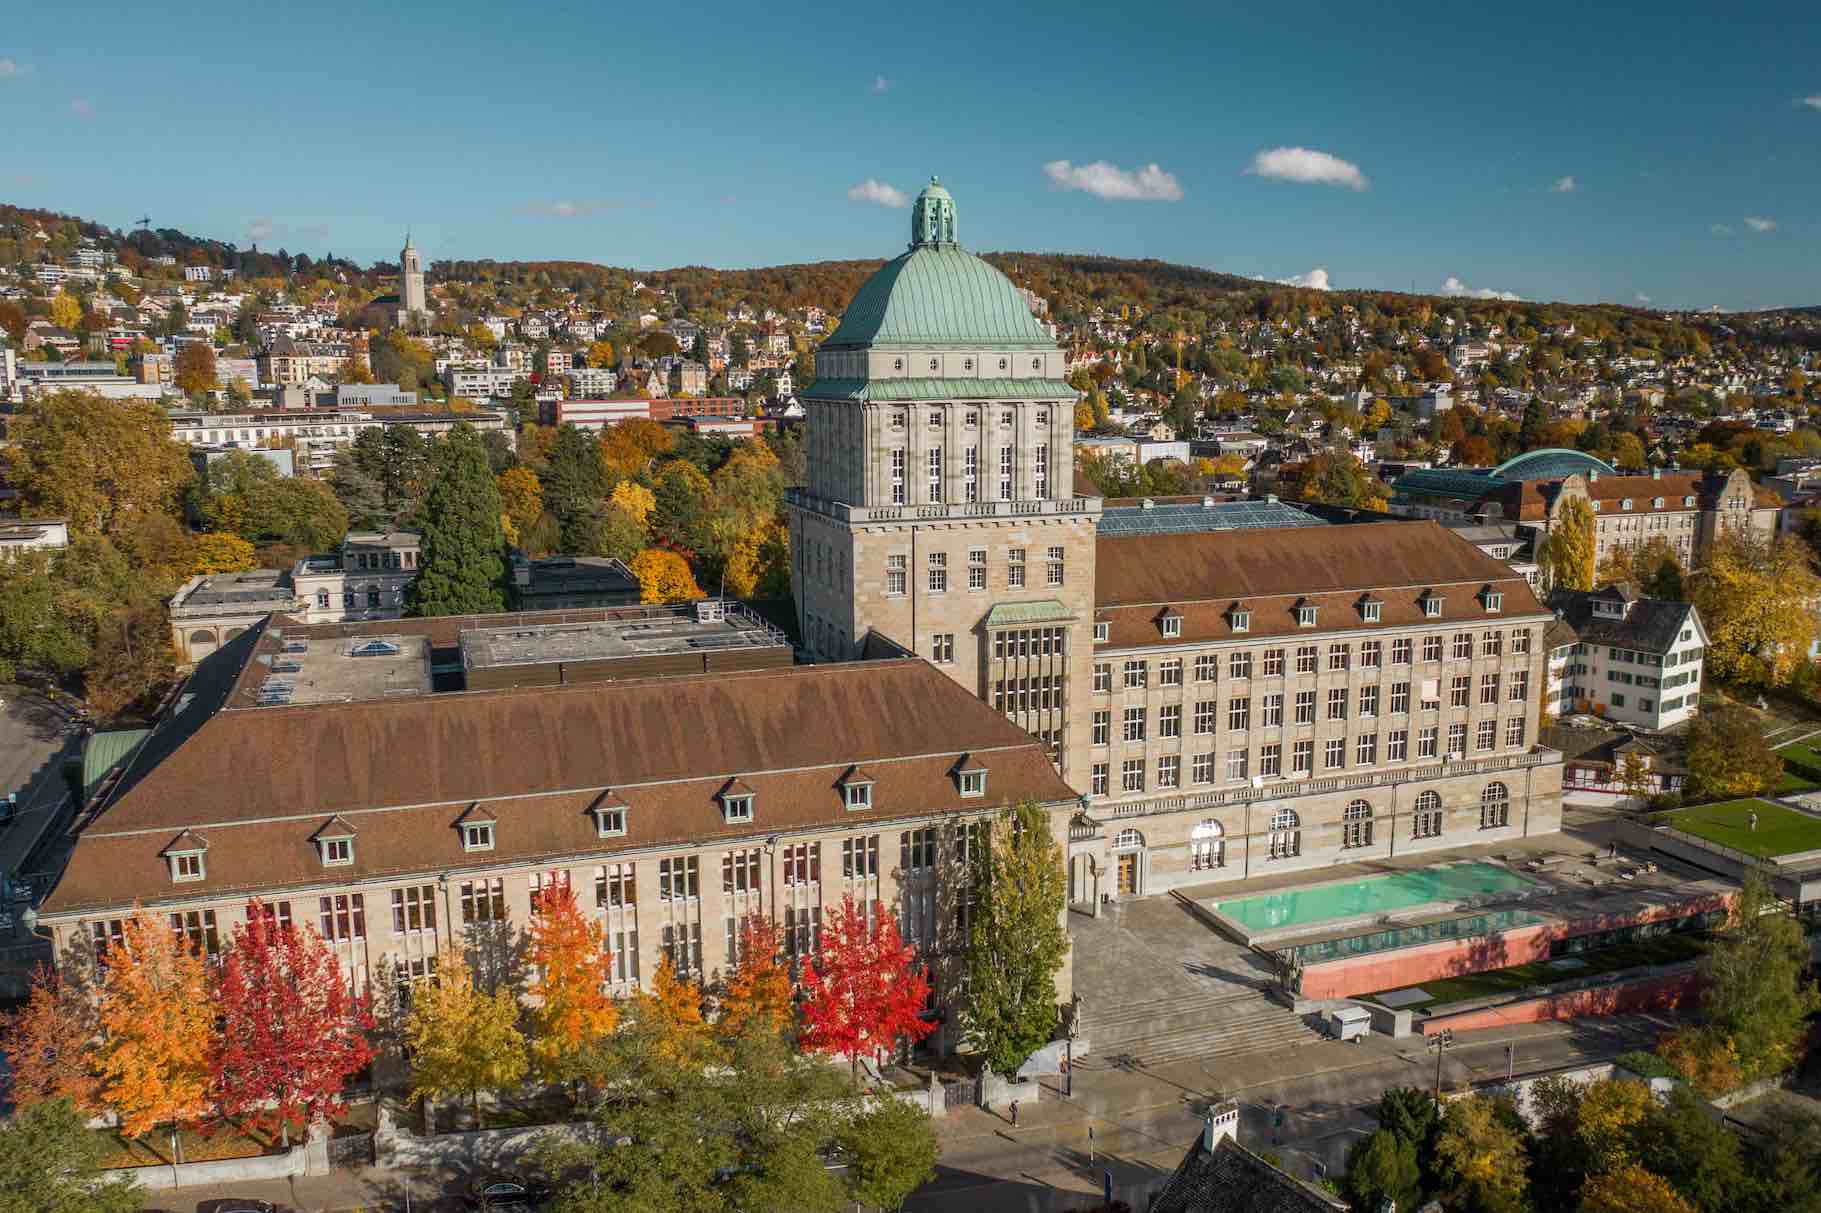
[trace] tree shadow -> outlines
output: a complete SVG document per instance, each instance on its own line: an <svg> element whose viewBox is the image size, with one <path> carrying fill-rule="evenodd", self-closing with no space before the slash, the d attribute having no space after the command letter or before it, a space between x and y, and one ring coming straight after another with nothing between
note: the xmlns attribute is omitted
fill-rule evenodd
<svg viewBox="0 0 1821 1213"><path fill-rule="evenodd" d="M530 979L526 956L528 941L525 934L507 918L468 924L463 931L463 948L477 987L490 993L505 989L520 997L524 995Z"/></svg>

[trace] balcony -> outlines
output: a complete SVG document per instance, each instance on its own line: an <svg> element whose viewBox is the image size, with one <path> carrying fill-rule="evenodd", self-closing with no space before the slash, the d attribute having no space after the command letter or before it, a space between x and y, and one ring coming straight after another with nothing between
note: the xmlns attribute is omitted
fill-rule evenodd
<svg viewBox="0 0 1821 1213"><path fill-rule="evenodd" d="M820 498L801 487L785 489L787 505L847 523L859 523L949 520L1050 516L1087 516L1099 518L1102 502L1097 498L1069 498L1054 500L994 501L963 503L940 503L879 507L860 507Z"/></svg>

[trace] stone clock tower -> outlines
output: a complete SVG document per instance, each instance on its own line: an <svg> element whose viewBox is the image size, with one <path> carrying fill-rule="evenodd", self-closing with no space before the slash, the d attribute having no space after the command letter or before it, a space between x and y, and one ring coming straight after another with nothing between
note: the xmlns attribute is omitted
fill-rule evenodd
<svg viewBox="0 0 1821 1213"><path fill-rule="evenodd" d="M1070 771L1067 756L1086 752L1099 499L1074 495L1072 446L1075 391L1066 383L1064 355L1006 276L959 245L954 200L934 178L912 207L910 248L865 282L816 356L816 383L804 393L809 484L788 494L795 598L805 645L816 658L842 661L860 656L870 633L924 657L1050 745L1059 765L1081 785L1087 773Z"/></svg>

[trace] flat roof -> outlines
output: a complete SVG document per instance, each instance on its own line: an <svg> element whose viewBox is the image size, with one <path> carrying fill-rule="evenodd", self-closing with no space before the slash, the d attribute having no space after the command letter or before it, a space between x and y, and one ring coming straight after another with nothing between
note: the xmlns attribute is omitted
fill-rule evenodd
<svg viewBox="0 0 1821 1213"><path fill-rule="evenodd" d="M211 575L175 605L179 607L275 606L288 609L295 603L295 593L283 570L256 569L248 571Z"/></svg>
<svg viewBox="0 0 1821 1213"><path fill-rule="evenodd" d="M601 660L786 646L789 639L762 619L732 605L721 618L700 618L690 606L657 617L463 629L458 639L465 669L477 669L568 661Z"/></svg>
<svg viewBox="0 0 1821 1213"><path fill-rule="evenodd" d="M1282 501L1247 501L1221 502L1158 502L1150 506L1105 506L1099 520L1097 533L1106 536L1323 526L1325 521Z"/></svg>
<svg viewBox="0 0 1821 1213"><path fill-rule="evenodd" d="M293 629L278 628L279 652L257 652L250 661L247 685L259 707L372 700L402 695L427 695L432 691L430 642L424 635L372 634L339 638L308 638Z"/></svg>

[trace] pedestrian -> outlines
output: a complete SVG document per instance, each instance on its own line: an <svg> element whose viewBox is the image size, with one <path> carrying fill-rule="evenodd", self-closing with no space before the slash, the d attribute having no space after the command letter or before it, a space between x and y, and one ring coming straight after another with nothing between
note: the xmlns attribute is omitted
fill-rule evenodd
<svg viewBox="0 0 1821 1213"><path fill-rule="evenodd" d="M1094 1127L1090 1124L1087 1129L1087 1139L1090 1165L1093 1165L1095 1158L1096 1146L1095 1131Z"/></svg>
<svg viewBox="0 0 1821 1213"><path fill-rule="evenodd" d="M1758 817L1757 812L1753 811L1748 814L1748 832L1755 832L1756 826L1758 822Z"/></svg>
<svg viewBox="0 0 1821 1213"><path fill-rule="evenodd" d="M1018 1127L1018 1110L1019 1106L1018 1101L1015 1099L1009 1103L1009 1111L1011 1127L1015 1129Z"/></svg>

